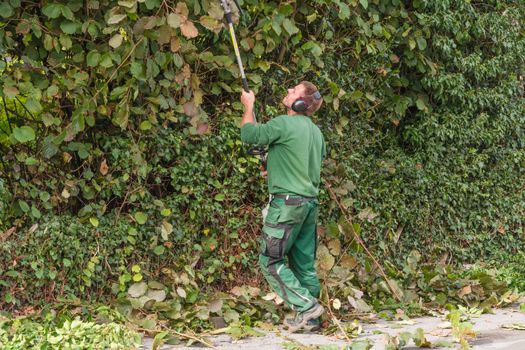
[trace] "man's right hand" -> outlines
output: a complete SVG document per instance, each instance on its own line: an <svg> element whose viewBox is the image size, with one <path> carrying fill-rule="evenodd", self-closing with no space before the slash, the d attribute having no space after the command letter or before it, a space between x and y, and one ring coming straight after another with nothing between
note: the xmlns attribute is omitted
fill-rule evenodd
<svg viewBox="0 0 525 350"><path fill-rule="evenodd" d="M246 109L253 109L253 108L255 101L255 96L253 91L246 92L245 90L242 90L241 99L240 99L242 104L243 104Z"/></svg>

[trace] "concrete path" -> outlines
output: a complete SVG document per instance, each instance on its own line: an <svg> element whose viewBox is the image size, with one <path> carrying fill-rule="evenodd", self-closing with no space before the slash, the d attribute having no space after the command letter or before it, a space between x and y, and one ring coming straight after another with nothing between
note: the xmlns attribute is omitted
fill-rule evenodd
<svg viewBox="0 0 525 350"><path fill-rule="evenodd" d="M476 338L469 341L472 350L525 350L525 330L517 330L502 328L506 325L517 324L525 325L525 313L520 311L516 305L505 309L495 309L493 314L487 314L476 317L472 317L470 321L476 334ZM348 343L341 339L315 334L291 334L285 331L277 332L272 331L261 337L251 337L236 341L225 335L219 335L206 339L214 344L219 350L278 350L285 349L282 344L292 342L298 345L311 346L334 345L343 350ZM362 323L363 331L355 341L368 339L374 344L372 350L384 350L386 342L385 333L395 336L403 332L413 332L418 328L422 328L428 341L434 344L440 340L452 342L451 329L443 328L445 325L443 319L436 317L412 318L409 322L385 321L381 320L376 323L370 324ZM161 350L195 350L196 346L189 347L185 346L165 346ZM145 338L141 350L151 350L152 338ZM403 349L420 349L411 343ZM459 348L458 343L453 343L453 349ZM433 349L448 349L445 347L436 347Z"/></svg>

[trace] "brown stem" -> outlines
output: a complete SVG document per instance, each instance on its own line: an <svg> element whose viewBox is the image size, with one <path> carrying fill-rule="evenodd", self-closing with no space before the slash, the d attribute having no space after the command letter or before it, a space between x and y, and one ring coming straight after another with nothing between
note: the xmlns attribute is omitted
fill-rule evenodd
<svg viewBox="0 0 525 350"><path fill-rule="evenodd" d="M9 116L8 111L7 104L6 106L5 98L2 98L2 100L3 102L6 115L6 119L8 123L10 130L11 134L13 132L12 127Z"/></svg>
<svg viewBox="0 0 525 350"><path fill-rule="evenodd" d="M356 240L364 249L369 256L371 258L385 280L389 288L392 292L396 299L401 303L401 298L398 294L396 290L392 285L390 281L386 275L383 268L373 254L371 253L362 240L353 229L353 224L351 220L348 216L346 209L343 207L335 194L331 188L330 184L327 183L325 186L329 192L333 200L337 203L347 222L350 226L348 227Z"/></svg>
<svg viewBox="0 0 525 350"><path fill-rule="evenodd" d="M353 342L352 341L348 336L345 330L342 326L340 321L335 316L331 308L331 301L330 297L328 293L328 289L326 285L324 285L325 291L327 297L327 301L326 305L328 309L328 311L331 317L334 322L338 327L341 331L349 343Z"/></svg>
<svg viewBox="0 0 525 350"><path fill-rule="evenodd" d="M198 337L183 333L180 333L176 331L170 329L166 329L168 333L184 338L194 340L210 348L215 349L219 349L216 347L212 344ZM156 334L160 333L160 331L147 329L143 328L136 328L134 327L135 330L137 330L149 333Z"/></svg>
<svg viewBox="0 0 525 350"><path fill-rule="evenodd" d="M288 42L290 38L290 36L288 35L283 43L283 45L279 53L278 60L277 60L279 64L282 64L284 57L285 54L287 50ZM294 21L297 10L297 2L294 2L293 7L293 12L291 17Z"/></svg>

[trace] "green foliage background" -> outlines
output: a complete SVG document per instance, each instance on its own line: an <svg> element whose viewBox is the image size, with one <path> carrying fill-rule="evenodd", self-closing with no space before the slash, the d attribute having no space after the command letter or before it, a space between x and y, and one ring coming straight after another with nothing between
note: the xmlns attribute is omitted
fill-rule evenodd
<svg viewBox="0 0 525 350"><path fill-rule="evenodd" d="M5 303L33 302L65 295L101 297L124 292L132 281L158 276L170 269L183 272L199 283L193 293L206 284L224 288L244 282L256 283L260 278L254 268L261 209L266 199L264 181L259 175L257 160L247 155L239 139L238 124L241 113L239 76L228 35L221 22L223 14L218 2L206 0L169 1L153 0L43 2L39 4L10 0L0 4L1 130L0 233L14 226L17 232L2 236L0 248L0 286ZM523 70L525 58L525 4L521 1L399 0L305 1L287 2L244 0L245 13L236 27L250 82L258 97L258 117L262 122L281 112L278 105L286 87L308 78L318 84L326 102L315 119L324 132L330 151L322 175L361 227L360 234L377 255L401 263L413 248L422 252L426 260L473 261L502 250L510 253L523 250L525 127ZM321 221L326 237L337 237L341 213L323 188Z"/></svg>

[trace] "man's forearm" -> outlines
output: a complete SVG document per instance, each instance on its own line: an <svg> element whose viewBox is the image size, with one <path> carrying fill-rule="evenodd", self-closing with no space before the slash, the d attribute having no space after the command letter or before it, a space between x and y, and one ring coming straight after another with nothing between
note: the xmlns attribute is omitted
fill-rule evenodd
<svg viewBox="0 0 525 350"><path fill-rule="evenodd" d="M254 124L253 107L245 107L245 111L243 115L241 123L241 128L244 124L248 123L250 123Z"/></svg>

